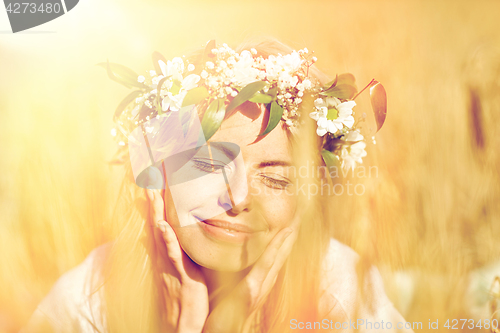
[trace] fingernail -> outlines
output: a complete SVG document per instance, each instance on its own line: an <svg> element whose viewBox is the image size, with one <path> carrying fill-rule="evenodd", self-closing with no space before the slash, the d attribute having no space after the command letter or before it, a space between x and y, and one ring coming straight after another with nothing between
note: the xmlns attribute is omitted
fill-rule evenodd
<svg viewBox="0 0 500 333"><path fill-rule="evenodd" d="M284 238L286 239L287 238L292 234L293 230L291 228L287 228L285 232Z"/></svg>
<svg viewBox="0 0 500 333"><path fill-rule="evenodd" d="M167 222L163 221L159 221L158 223L157 221L157 227L163 232L161 233L165 233L167 229L167 224L168 226Z"/></svg>

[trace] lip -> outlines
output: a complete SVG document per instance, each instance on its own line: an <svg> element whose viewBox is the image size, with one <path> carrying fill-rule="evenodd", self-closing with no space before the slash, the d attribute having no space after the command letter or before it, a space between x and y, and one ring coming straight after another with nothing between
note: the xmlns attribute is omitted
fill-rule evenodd
<svg viewBox="0 0 500 333"><path fill-rule="evenodd" d="M222 241L234 244L242 244L246 242L260 231L256 229L243 225L216 219L211 219L201 220L200 218L196 217L201 228L209 237L218 241Z"/></svg>

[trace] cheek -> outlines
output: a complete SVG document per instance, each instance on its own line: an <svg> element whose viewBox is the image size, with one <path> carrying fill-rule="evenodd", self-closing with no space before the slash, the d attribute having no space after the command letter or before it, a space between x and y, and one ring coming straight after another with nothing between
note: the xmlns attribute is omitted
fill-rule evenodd
<svg viewBox="0 0 500 333"><path fill-rule="evenodd" d="M280 230L288 226L291 222L295 214L297 202L296 201L296 196L289 194L287 194L283 191L273 193L267 193L261 196L257 199L261 202L258 203L262 210L262 214L266 220L270 230Z"/></svg>
<svg viewBox="0 0 500 333"><path fill-rule="evenodd" d="M167 210L169 216L173 216L175 212L178 217L178 225L185 226L194 223L195 219L190 215L194 215L199 218L206 219L216 216L225 212L225 209L219 204L227 195L227 187L221 174L210 174L198 178L175 185L169 187L170 193L170 204Z"/></svg>

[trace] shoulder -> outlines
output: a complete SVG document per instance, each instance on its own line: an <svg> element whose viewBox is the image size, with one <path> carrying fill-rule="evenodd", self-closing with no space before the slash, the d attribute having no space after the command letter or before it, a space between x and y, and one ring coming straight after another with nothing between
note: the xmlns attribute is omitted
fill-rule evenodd
<svg viewBox="0 0 500 333"><path fill-rule="evenodd" d="M102 288L100 288L101 278L101 269L110 247L111 243L107 243L92 250L82 263L67 272L60 277L53 286L51 290L38 306L27 327L32 327L39 323L43 322L50 325L55 332L67 332L72 331L87 332L94 332L94 326L103 326L101 307L102 295ZM31 330L27 329L25 331L29 332Z"/></svg>
<svg viewBox="0 0 500 333"><path fill-rule="evenodd" d="M399 322L404 320L388 298L385 293L383 281L378 269L372 265L367 265L361 261L360 256L348 246L336 240L331 237L328 249L324 257L322 265L322 276L320 290L322 290L320 309L323 317L343 322L356 321L360 319L367 321L383 321ZM369 331L358 327L362 331Z"/></svg>

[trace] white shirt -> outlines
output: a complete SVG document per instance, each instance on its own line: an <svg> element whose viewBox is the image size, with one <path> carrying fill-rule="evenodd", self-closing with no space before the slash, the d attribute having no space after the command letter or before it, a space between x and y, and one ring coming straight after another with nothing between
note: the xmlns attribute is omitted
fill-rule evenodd
<svg viewBox="0 0 500 333"><path fill-rule="evenodd" d="M342 332L383 332L381 325L383 320L386 329L389 321L393 328L386 330L393 332L399 323L405 322L385 294L382 279L377 269L373 265L365 275L364 281L360 283L356 272L359 256L349 247L332 238L328 251L323 263L320 290L324 290L321 299L320 309L324 312L320 322L312 323L304 323L290 318L290 328L299 330L321 325L322 330L328 331L335 328L343 328ZM47 319L55 332L106 332L101 307L102 287L98 293L92 294L93 267L98 267L107 254L110 244L105 244L93 250L81 264L66 273L59 278L51 290L38 306L27 327ZM413 332L409 330L404 332Z"/></svg>

